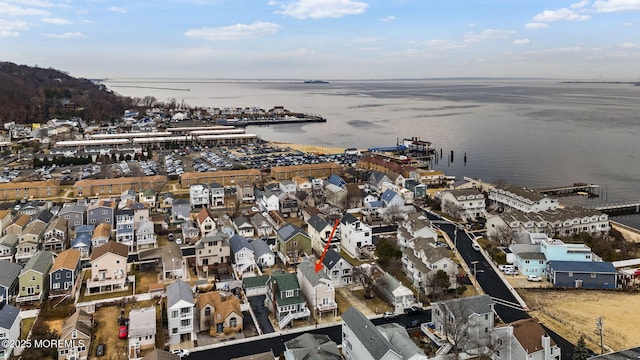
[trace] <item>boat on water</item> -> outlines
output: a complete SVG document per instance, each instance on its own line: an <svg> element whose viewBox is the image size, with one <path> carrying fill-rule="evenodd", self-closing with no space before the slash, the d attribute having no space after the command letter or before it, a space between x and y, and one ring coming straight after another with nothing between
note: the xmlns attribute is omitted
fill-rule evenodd
<svg viewBox="0 0 640 360"><path fill-rule="evenodd" d="M304 83L307 84L326 84L330 83L328 81L318 80L305 80Z"/></svg>

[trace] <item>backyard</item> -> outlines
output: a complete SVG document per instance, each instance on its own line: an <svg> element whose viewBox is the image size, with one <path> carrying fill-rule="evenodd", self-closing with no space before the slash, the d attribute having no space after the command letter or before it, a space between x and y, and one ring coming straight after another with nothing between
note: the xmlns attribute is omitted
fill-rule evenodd
<svg viewBox="0 0 640 360"><path fill-rule="evenodd" d="M589 290L572 290L519 290L519 292L531 310L530 315L537 318L546 326L575 344L580 336L584 335L588 348L600 354L600 341L599 332L596 327L596 319L602 316L603 322L605 349L620 350L640 345L640 334L636 326L640 321L640 314L637 310L640 305L640 297L635 293Z"/></svg>

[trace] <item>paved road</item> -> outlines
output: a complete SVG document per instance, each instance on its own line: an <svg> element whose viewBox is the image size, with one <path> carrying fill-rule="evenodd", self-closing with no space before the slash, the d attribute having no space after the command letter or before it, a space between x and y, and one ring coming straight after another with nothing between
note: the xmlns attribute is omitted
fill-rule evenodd
<svg viewBox="0 0 640 360"><path fill-rule="evenodd" d="M313 329L307 331L297 332L289 331L269 338L261 337L253 341L239 343L202 351L192 352L187 360L201 360L210 359L225 360L248 355L271 351L278 357L284 350L284 343L306 332L316 334L326 334L335 342L340 346L342 338L342 329L340 324L335 326ZM396 322L409 327L416 319L421 323L431 321L431 313L429 309L420 314L407 315L403 314L393 319L385 319L381 318L371 320L376 325L392 322Z"/></svg>
<svg viewBox="0 0 640 360"><path fill-rule="evenodd" d="M455 245L461 255L473 273L475 263L476 278L485 293L496 299L500 299L510 303L517 304L517 300L511 291L509 290L500 277L484 257L481 252L473 249L471 239L464 230L460 230L456 225L442 219L438 216L428 212L424 212L427 217L442 230L446 232L450 238L455 241ZM500 300L496 300L495 311L502 320L507 323L522 319L530 318L529 314L525 311L501 304ZM561 350L561 355L563 360L571 360L573 355L574 345L559 335L551 331L545 327L550 337L557 343Z"/></svg>

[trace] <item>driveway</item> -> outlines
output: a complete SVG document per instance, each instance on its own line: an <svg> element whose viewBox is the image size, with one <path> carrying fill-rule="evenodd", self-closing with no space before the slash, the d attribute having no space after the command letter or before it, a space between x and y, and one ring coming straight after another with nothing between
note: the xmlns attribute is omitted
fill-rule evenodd
<svg viewBox="0 0 640 360"><path fill-rule="evenodd" d="M260 296L250 297L249 300L252 309L256 318L256 319L264 334L273 333L274 331L273 327L268 317L268 312L264 304L266 298L265 294Z"/></svg>

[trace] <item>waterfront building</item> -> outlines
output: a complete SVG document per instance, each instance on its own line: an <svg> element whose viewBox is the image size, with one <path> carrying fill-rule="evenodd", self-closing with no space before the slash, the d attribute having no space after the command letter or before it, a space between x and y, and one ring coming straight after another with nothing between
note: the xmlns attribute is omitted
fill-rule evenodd
<svg viewBox="0 0 640 360"><path fill-rule="evenodd" d="M525 213L545 211L546 210L556 210L559 206L559 200L541 194L533 189L526 188L519 185L506 185L504 186L496 186L490 189L488 197L494 207L499 207L515 209Z"/></svg>

